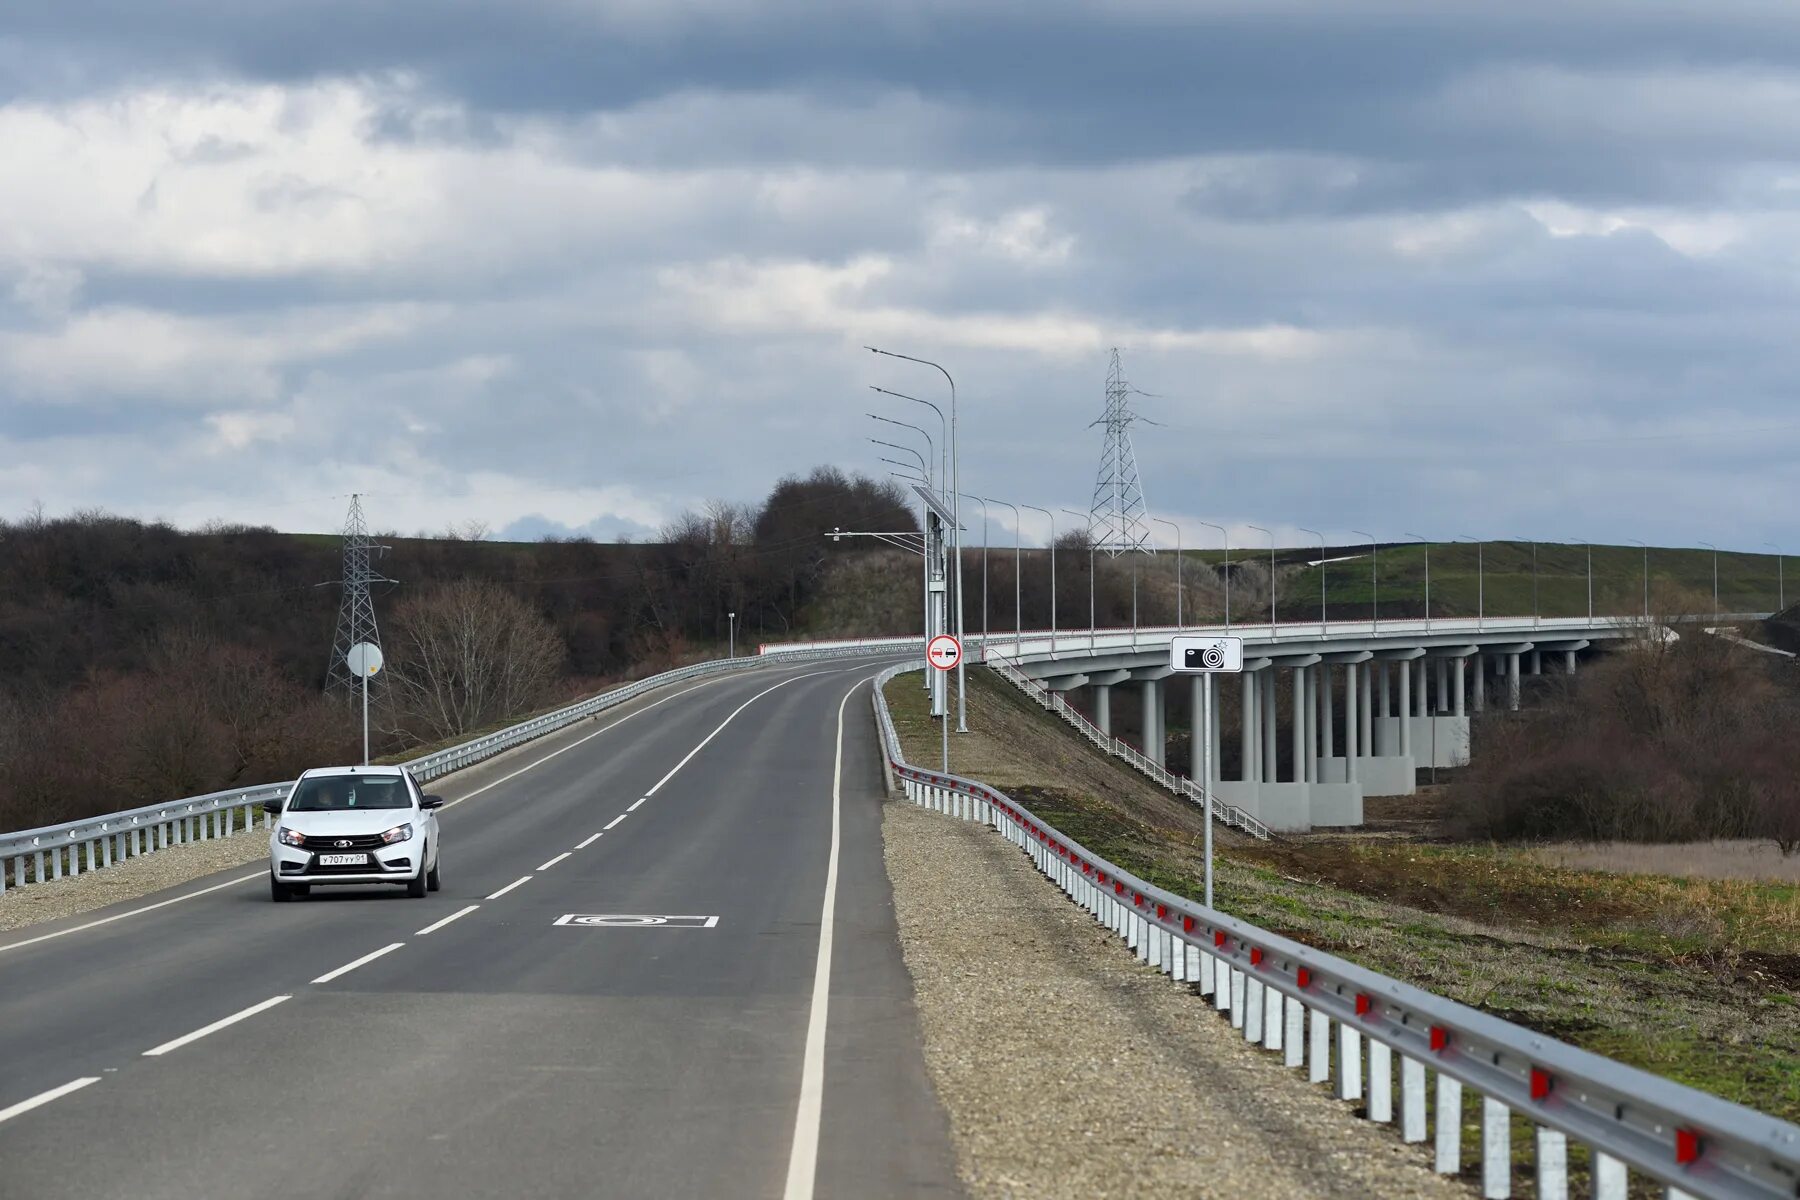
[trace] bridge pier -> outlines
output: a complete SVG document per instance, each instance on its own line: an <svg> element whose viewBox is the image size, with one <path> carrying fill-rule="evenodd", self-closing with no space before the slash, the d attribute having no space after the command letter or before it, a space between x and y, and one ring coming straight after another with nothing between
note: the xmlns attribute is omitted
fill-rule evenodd
<svg viewBox="0 0 1800 1200"><path fill-rule="evenodd" d="M1520 704L1520 652L1512 652L1507 655L1507 706L1509 711L1518 711Z"/></svg>
<svg viewBox="0 0 1800 1200"><path fill-rule="evenodd" d="M1147 758L1159 766L1164 766L1164 740L1161 680L1147 679L1142 681L1141 704L1142 708L1141 733L1144 742L1143 751Z"/></svg>
<svg viewBox="0 0 1800 1200"><path fill-rule="evenodd" d="M1573 649L1565 650L1565 675L1572 677L1576 674L1577 651Z"/></svg>
<svg viewBox="0 0 1800 1200"><path fill-rule="evenodd" d="M1111 717L1111 685L1101 684L1094 686L1094 699L1095 723L1099 730L1110 737L1112 732Z"/></svg>

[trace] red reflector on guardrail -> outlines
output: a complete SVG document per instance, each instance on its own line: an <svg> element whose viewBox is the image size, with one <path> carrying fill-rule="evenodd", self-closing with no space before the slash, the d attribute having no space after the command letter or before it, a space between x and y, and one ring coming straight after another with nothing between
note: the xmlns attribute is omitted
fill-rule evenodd
<svg viewBox="0 0 1800 1200"><path fill-rule="evenodd" d="M1430 1048L1434 1051L1441 1051L1447 1048L1449 1041L1449 1034L1447 1030L1441 1027L1433 1026L1430 1030Z"/></svg>
<svg viewBox="0 0 1800 1200"><path fill-rule="evenodd" d="M1190 916L1183 916L1183 928L1184 932L1191 932L1195 926L1194 918Z"/></svg>
<svg viewBox="0 0 1800 1200"><path fill-rule="evenodd" d="M1311 980L1311 973L1308 968L1302 967L1297 970L1297 985L1302 988L1309 987Z"/></svg>
<svg viewBox="0 0 1800 1200"><path fill-rule="evenodd" d="M1224 931L1215 931L1214 936L1214 941L1215 947L1223 947L1226 943L1226 935Z"/></svg>
<svg viewBox="0 0 1800 1200"><path fill-rule="evenodd" d="M1156 914L1159 919L1166 919L1168 914L1167 905L1158 904L1156 907Z"/></svg>
<svg viewBox="0 0 1800 1200"><path fill-rule="evenodd" d="M1371 998L1367 994L1359 993L1355 999L1355 1013L1360 1016L1367 1015L1371 1012L1372 1006Z"/></svg>
<svg viewBox="0 0 1800 1200"><path fill-rule="evenodd" d="M1261 948L1257 947L1252 947L1250 956L1252 965L1261 965L1263 958L1263 952Z"/></svg>
<svg viewBox="0 0 1800 1200"><path fill-rule="evenodd" d="M1134 905L1137 907L1143 907L1145 903L1144 897L1140 894L1134 893Z"/></svg>
<svg viewBox="0 0 1800 1200"><path fill-rule="evenodd" d="M1114 882L1115 894L1123 894L1124 890L1124 885L1120 882Z"/></svg>
<svg viewBox="0 0 1800 1200"><path fill-rule="evenodd" d="M1701 1149L1701 1139L1698 1132L1688 1128L1677 1128L1676 1133L1676 1161L1683 1165L1691 1164L1698 1159Z"/></svg>
<svg viewBox="0 0 1800 1200"><path fill-rule="evenodd" d="M1541 1068L1533 1067L1530 1072L1530 1095L1533 1100L1541 1101L1547 1098L1552 1088L1552 1076Z"/></svg>

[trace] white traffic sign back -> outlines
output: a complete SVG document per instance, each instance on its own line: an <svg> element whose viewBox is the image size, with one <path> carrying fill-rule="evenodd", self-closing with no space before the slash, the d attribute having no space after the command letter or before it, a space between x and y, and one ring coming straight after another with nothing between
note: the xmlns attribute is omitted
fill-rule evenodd
<svg viewBox="0 0 1800 1200"><path fill-rule="evenodd" d="M1243 640L1234 636L1223 637L1183 635L1171 638L1170 665L1173 671L1195 673L1241 673L1243 669Z"/></svg>
<svg viewBox="0 0 1800 1200"><path fill-rule="evenodd" d="M958 640L952 635L938 635L929 642L927 648L927 658L931 666L942 671L953 670L961 660L962 649Z"/></svg>

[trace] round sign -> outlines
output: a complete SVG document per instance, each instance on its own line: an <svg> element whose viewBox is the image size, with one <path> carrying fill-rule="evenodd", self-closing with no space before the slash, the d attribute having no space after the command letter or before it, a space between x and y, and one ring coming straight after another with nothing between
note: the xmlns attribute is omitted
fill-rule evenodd
<svg viewBox="0 0 1800 1200"><path fill-rule="evenodd" d="M962 654L962 648L956 638L950 635L938 635L929 642L927 648L927 658L932 666L943 671L954 669L960 661Z"/></svg>
<svg viewBox="0 0 1800 1200"><path fill-rule="evenodd" d="M346 655L346 663L352 674L358 677L372 677L381 670L384 660L381 649L372 643L362 642L352 647Z"/></svg>

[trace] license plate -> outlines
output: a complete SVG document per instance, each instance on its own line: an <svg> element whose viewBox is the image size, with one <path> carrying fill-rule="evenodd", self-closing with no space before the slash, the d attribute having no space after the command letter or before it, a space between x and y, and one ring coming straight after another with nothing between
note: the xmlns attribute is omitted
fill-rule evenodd
<svg viewBox="0 0 1800 1200"><path fill-rule="evenodd" d="M320 866L341 866L366 865L369 860L368 854L322 854L317 857Z"/></svg>

